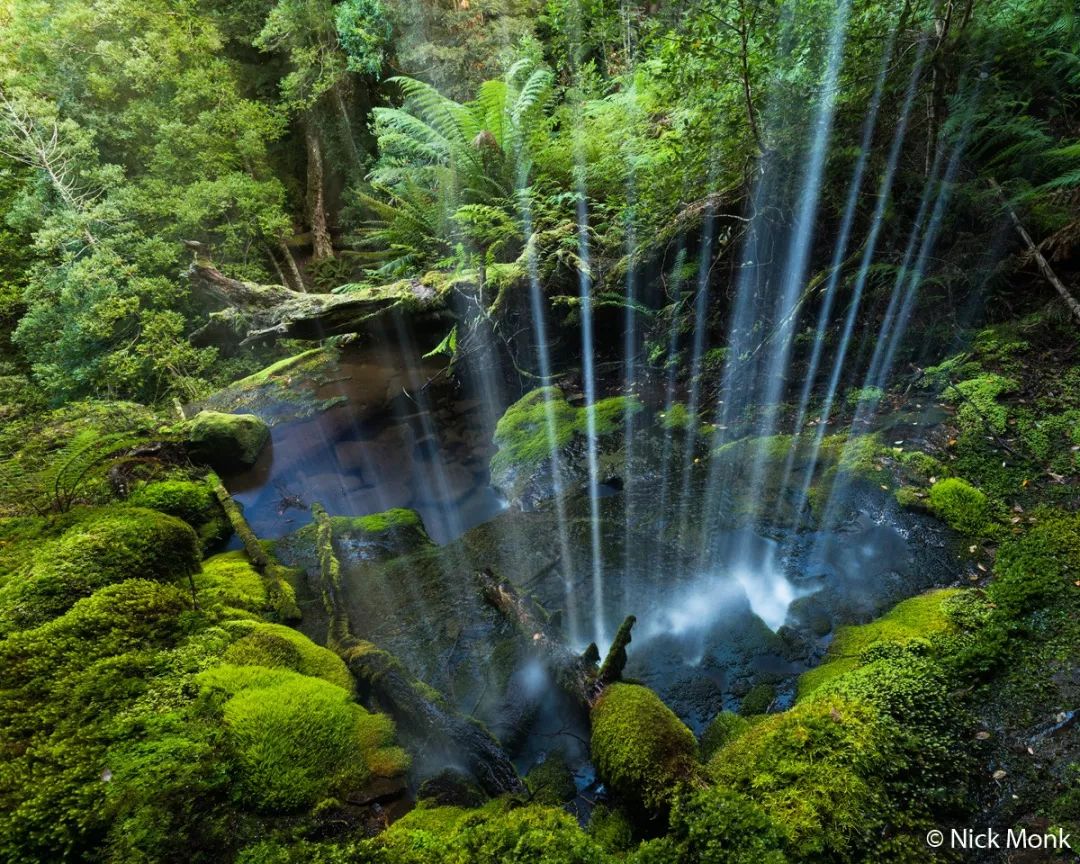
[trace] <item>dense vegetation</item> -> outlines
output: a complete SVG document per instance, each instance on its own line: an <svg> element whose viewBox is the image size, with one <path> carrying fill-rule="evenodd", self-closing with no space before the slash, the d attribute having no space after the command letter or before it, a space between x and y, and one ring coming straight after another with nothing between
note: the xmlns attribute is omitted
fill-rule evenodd
<svg viewBox="0 0 1080 864"><path fill-rule="evenodd" d="M0 0L0 860L14 862L501 862L672 864L924 861L928 828L985 824L1080 830L1080 745L1069 737L1044 764L1025 756L1047 718L1077 708L1080 634L1080 305L1080 18L1072 0L858 0L849 7L819 0L184 0ZM790 361L768 438L742 438L707 452L741 486L757 482L739 517L804 519L780 493L809 457L806 513L825 520L830 488L851 476L948 525L959 541L966 582L907 599L876 620L840 629L821 665L801 675L794 704L780 707L770 686L753 689L698 737L647 687L597 680L588 751L609 796L579 821L569 771L552 756L509 796L422 786L409 813L392 812L417 758L350 662L372 646L320 646L292 626L321 612L296 600L303 578L250 532L214 472L254 463L269 434L260 417L209 412L178 421L176 409L223 389L290 388L265 367L312 345L288 339L215 338L190 273L210 266L228 278L310 294L380 300L409 285L447 295L456 320L424 344L456 371L487 363L519 400L496 426L492 477L527 491L552 446L573 448L584 434L619 442L637 412L689 438L712 436L728 386L786 337ZM798 287L799 327L789 332L781 305L741 322L737 299L756 262L783 256L819 128L827 129L817 212ZM613 386L591 409L567 396L581 365L581 335L596 320L595 358L633 358L643 377L693 395L658 412ZM941 416L915 449L876 435L814 437L806 405L855 428L873 415L934 405ZM862 377L903 284L909 333L882 381ZM367 538L420 529L411 511L388 511L353 526ZM914 230L934 208L933 239L913 265ZM841 64L827 71L838 27L847 27ZM829 360L852 345L851 358L830 384ZM444 710L445 697L413 680L428 704ZM731 419L752 431L762 405ZM336 563L323 555L314 565L332 580ZM407 677L389 656L379 675ZM235 531L244 550L222 551Z"/></svg>

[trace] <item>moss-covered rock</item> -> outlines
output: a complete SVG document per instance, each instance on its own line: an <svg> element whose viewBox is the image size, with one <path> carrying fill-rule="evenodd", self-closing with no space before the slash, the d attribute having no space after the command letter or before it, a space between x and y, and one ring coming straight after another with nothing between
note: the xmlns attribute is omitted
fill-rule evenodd
<svg viewBox="0 0 1080 864"><path fill-rule="evenodd" d="M891 730L874 708L836 696L807 702L783 713L771 714L720 749L708 763L708 770L716 784L754 799L784 835L785 846L796 860L850 860L852 851L881 829L893 815L884 783L893 759Z"/></svg>
<svg viewBox="0 0 1080 864"><path fill-rule="evenodd" d="M0 592L0 631L35 626L65 611L77 600L106 585L132 578L150 579L164 582L187 578L199 569L200 550L197 536L188 523L156 511L129 507L109 507L83 512L59 538L41 545L36 551L31 564L9 578Z"/></svg>
<svg viewBox="0 0 1080 864"><path fill-rule="evenodd" d="M731 740L746 731L751 726L751 721L739 714L729 711L722 711L711 721L702 734L700 745L700 749L703 760L707 761L714 753Z"/></svg>
<svg viewBox="0 0 1080 864"><path fill-rule="evenodd" d="M984 535L992 531L990 501L983 492L961 479L953 477L940 480L932 485L929 493L931 507L935 513L955 530L965 535L974 536Z"/></svg>
<svg viewBox="0 0 1080 864"><path fill-rule="evenodd" d="M287 669L304 675L320 678L351 692L354 684L352 677L341 658L333 652L314 643L304 635L286 625L249 621L237 621L228 625L230 630L240 636L224 653L223 661L238 666L256 666Z"/></svg>
<svg viewBox="0 0 1080 864"><path fill-rule="evenodd" d="M203 672L198 678L205 687L226 693L222 715L238 760L240 795L252 806L265 811L286 812L314 805L330 797L342 797L361 789L371 778L401 776L408 767L408 756L393 744L394 726L388 716L370 713L354 702L348 691L325 680L282 669L248 666L223 665Z"/></svg>
<svg viewBox="0 0 1080 864"><path fill-rule="evenodd" d="M915 640L924 640L950 632L955 627L948 613L948 602L962 592L957 589L942 589L928 592L901 602L884 615L869 623L840 628L830 645L825 661L820 665L803 673L798 682L798 699L803 700L828 683L858 667L863 653L875 646L884 645L903 646Z"/></svg>
<svg viewBox="0 0 1080 864"><path fill-rule="evenodd" d="M622 798L633 806L650 812L664 809L669 804L679 784L694 779L698 771L696 739L693 734L663 702L649 689L638 685L618 683L607 688L591 710L592 735L591 746L593 761L601 778Z"/></svg>
<svg viewBox="0 0 1080 864"><path fill-rule="evenodd" d="M997 611L997 616L1012 624L1015 618L1051 603L1065 592L1076 590L1075 582L1080 582L1080 515L1046 508L1034 512L1035 523L1025 534L1002 543L995 563L994 578L986 590Z"/></svg>
<svg viewBox="0 0 1080 864"><path fill-rule="evenodd" d="M577 791L573 774L564 756L557 752L546 755L543 761L531 768L526 776L526 784L535 803L558 806L576 797Z"/></svg>
<svg viewBox="0 0 1080 864"><path fill-rule="evenodd" d="M241 610L248 613L257 614L269 609L270 605L263 578L251 564L242 550L236 550L215 555L202 561L202 570L193 577L200 606L208 610L221 609L226 616L229 610Z"/></svg>
<svg viewBox="0 0 1080 864"><path fill-rule="evenodd" d="M252 414L228 414L215 411L202 411L184 425L182 433L192 459L207 464L220 471L227 471L252 465L269 439L269 429L264 421Z"/></svg>
<svg viewBox="0 0 1080 864"><path fill-rule="evenodd" d="M185 521L197 531L204 549L212 548L225 540L232 531L227 518L208 484L201 481L177 478L139 484L129 494L128 503L132 505L157 510Z"/></svg>
<svg viewBox="0 0 1080 864"><path fill-rule="evenodd" d="M494 441L498 449L491 459L491 482L514 504L528 508L560 491L565 491L577 487L587 475L587 436L591 426L596 436L598 450L607 451L621 447L625 419L643 410L643 406L632 397L613 397L599 401L591 407L570 405L561 389L550 386L533 390L508 408L496 426Z"/></svg>

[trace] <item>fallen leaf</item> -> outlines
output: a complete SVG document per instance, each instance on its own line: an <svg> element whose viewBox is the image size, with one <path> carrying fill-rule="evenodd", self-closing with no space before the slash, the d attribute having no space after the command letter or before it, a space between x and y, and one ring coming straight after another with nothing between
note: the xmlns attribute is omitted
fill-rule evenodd
<svg viewBox="0 0 1080 864"><path fill-rule="evenodd" d="M994 780L999 781L1007 776L1007 772L1001 769L997 769L999 770L994 771L992 777Z"/></svg>
<svg viewBox="0 0 1080 864"><path fill-rule="evenodd" d="M978 563L977 566L978 569L983 572L987 572L987 568L982 563Z"/></svg>
<svg viewBox="0 0 1080 864"><path fill-rule="evenodd" d="M978 731L975 736L976 739L981 741L988 740L992 735L987 731Z"/></svg>

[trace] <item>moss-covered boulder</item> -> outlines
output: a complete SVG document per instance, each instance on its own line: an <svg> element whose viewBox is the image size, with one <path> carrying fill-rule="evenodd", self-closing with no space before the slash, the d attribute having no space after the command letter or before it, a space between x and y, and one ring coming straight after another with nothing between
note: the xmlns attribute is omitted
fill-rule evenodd
<svg viewBox="0 0 1080 864"><path fill-rule="evenodd" d="M250 621L239 621L228 624L228 629L240 637L228 647L223 656L224 662L239 666L257 666L286 669L308 676L320 678L351 692L354 684L352 677L341 658L333 652L316 644L301 633L285 625Z"/></svg>
<svg viewBox="0 0 1080 864"><path fill-rule="evenodd" d="M204 560L201 571L193 577L197 596L201 607L226 617L233 617L247 613L253 616L269 609L270 605L263 577L251 564L243 549L218 554Z"/></svg>
<svg viewBox="0 0 1080 864"><path fill-rule="evenodd" d="M631 397L613 397L599 401L591 407L571 405L560 389L550 386L533 390L508 408L497 424L493 440L498 449L490 461L491 482L511 503L528 510L545 498L581 487L588 478L588 435L591 429L595 433L602 476L599 481L621 474L620 457L626 418L643 410L641 403Z"/></svg>
<svg viewBox="0 0 1080 864"><path fill-rule="evenodd" d="M836 696L800 705L789 711L768 716L717 751L708 764L709 773L718 786L743 794L757 803L784 835L785 846L796 860L865 860L850 853L880 831L894 813L885 793L886 777L893 763L892 731L874 708Z"/></svg>
<svg viewBox="0 0 1080 864"><path fill-rule="evenodd" d="M533 800L537 803L558 806L574 799L577 793L574 777L566 760L562 753L556 752L549 754L540 762L531 768L526 776L526 783Z"/></svg>
<svg viewBox="0 0 1080 864"><path fill-rule="evenodd" d="M200 547L195 531L185 522L157 511L128 507L109 507L84 512L59 538L38 547L29 566L7 578L0 592L0 632L35 626L62 613L79 599L106 585L134 578L166 582L188 578L199 569Z"/></svg>
<svg viewBox="0 0 1080 864"><path fill-rule="evenodd" d="M207 689L223 693L222 717L237 758L239 793L244 801L260 811L289 812L332 798L344 798L357 793L375 778L401 777L408 768L408 756L394 744L394 723L385 715L371 713L355 703L347 690L320 678L313 678L285 669L225 664L203 672L198 678Z"/></svg>
<svg viewBox="0 0 1080 864"><path fill-rule="evenodd" d="M215 411L202 411L184 425L183 434L190 455L193 460L207 464L220 471L234 470L252 465L269 439L269 429L264 421L252 414L228 414Z"/></svg>
<svg viewBox="0 0 1080 864"><path fill-rule="evenodd" d="M224 541L231 532L231 527L210 486L206 482L181 478L175 478L139 484L129 494L127 503L137 506L157 510L185 521L197 531L204 549L210 549Z"/></svg>
<svg viewBox="0 0 1080 864"><path fill-rule="evenodd" d="M698 772L697 743L693 734L663 702L649 689L638 685L618 683L607 688L591 710L592 738L590 751L599 776L623 799L634 808L651 813L668 807L680 783L692 780Z"/></svg>

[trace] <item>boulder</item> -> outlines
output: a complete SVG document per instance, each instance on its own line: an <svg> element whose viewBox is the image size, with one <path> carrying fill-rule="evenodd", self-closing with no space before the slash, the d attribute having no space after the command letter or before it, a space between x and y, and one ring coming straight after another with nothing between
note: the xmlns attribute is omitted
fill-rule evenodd
<svg viewBox="0 0 1080 864"><path fill-rule="evenodd" d="M206 463L216 470L224 472L253 465L270 436L267 424L254 414L228 414L215 411L202 411L184 425L184 436L191 459Z"/></svg>

